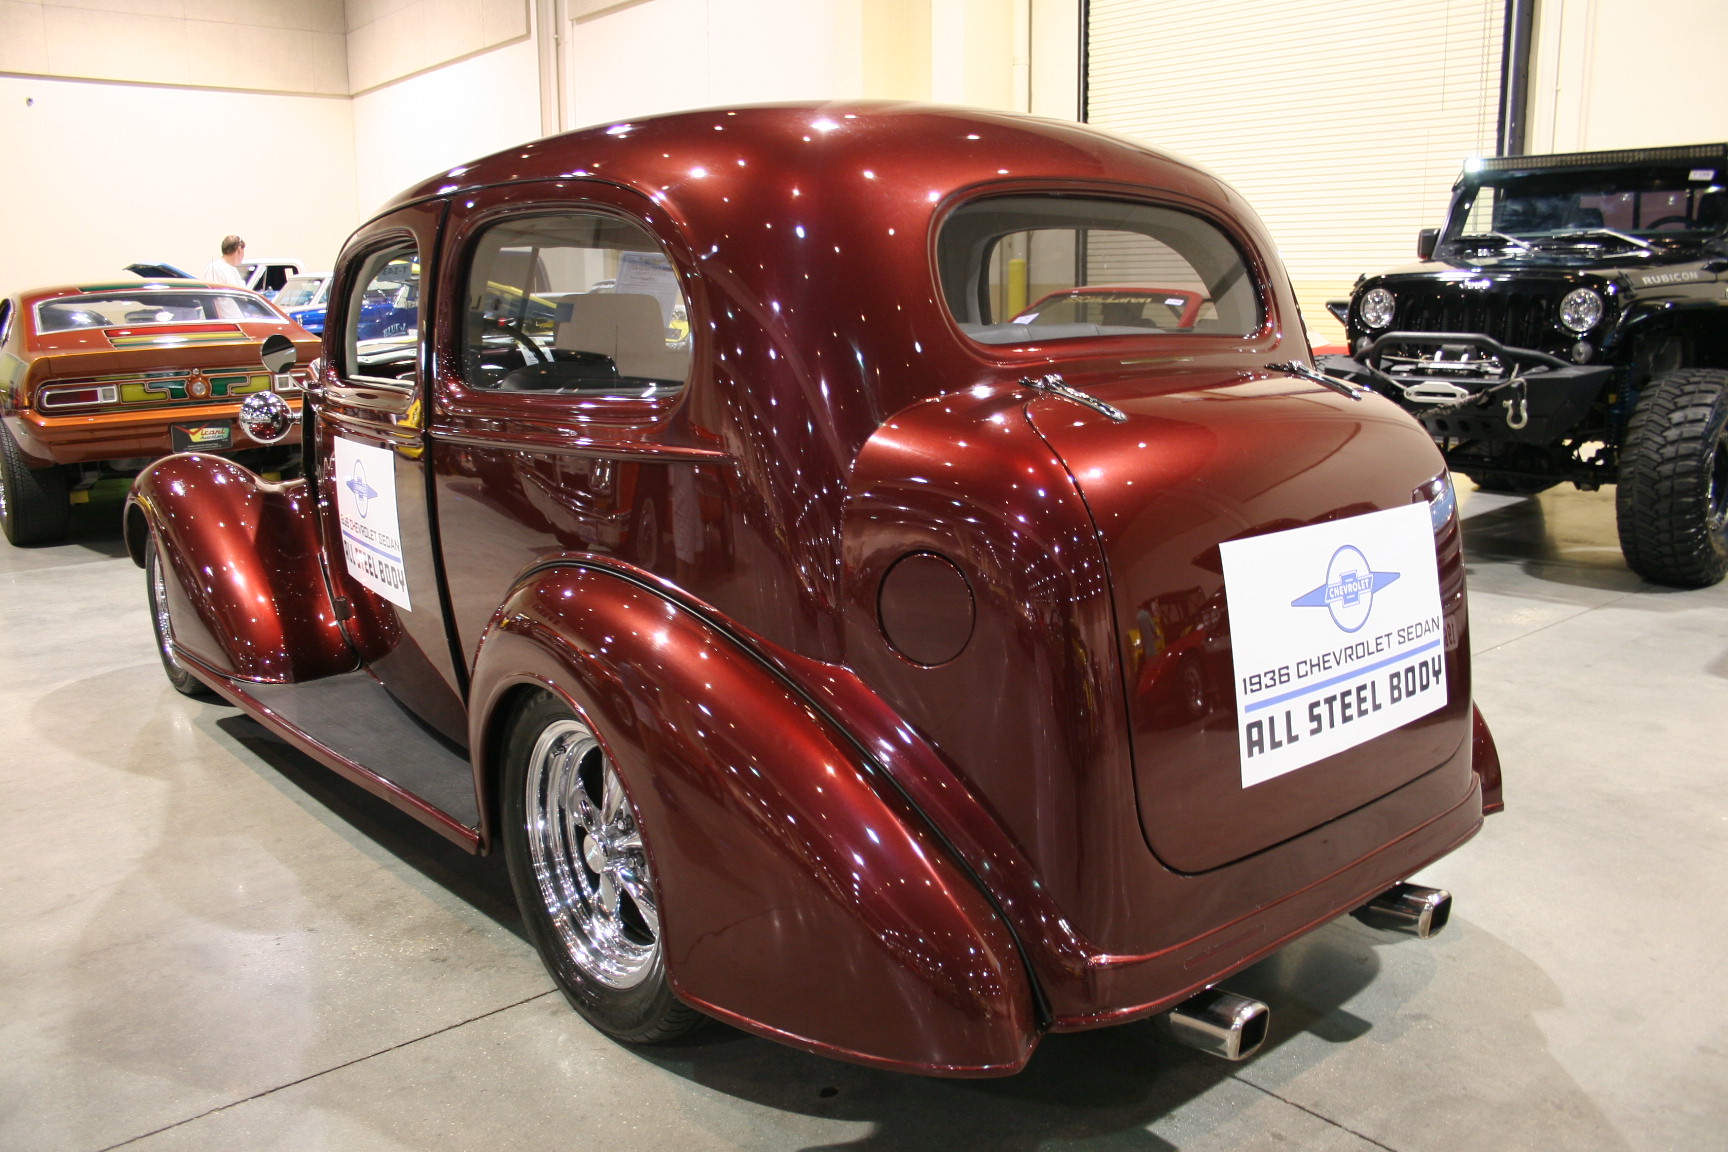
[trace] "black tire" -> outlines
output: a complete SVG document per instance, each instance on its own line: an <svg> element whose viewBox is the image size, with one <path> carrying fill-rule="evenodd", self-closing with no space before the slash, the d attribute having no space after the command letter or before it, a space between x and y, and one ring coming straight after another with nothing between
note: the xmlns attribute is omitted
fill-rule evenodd
<svg viewBox="0 0 1728 1152"><path fill-rule="evenodd" d="M146 542L145 565L147 596L157 651L168 680L177 691L190 698L211 701L219 699L218 694L201 681L178 660L171 645L173 632L165 586L166 575L155 540L152 536Z"/></svg>
<svg viewBox="0 0 1728 1152"><path fill-rule="evenodd" d="M649 1044L675 1041L704 1024L707 1018L676 999L666 974L664 949L659 935L658 896L637 816L596 733L561 701L547 694L535 694L516 713L504 746L502 837L512 883L529 938L571 1005L599 1030L626 1042Z"/></svg>
<svg viewBox="0 0 1728 1152"><path fill-rule="evenodd" d="M1652 582L1691 588L1715 585L1728 571L1728 371L1690 368L1656 377L1645 387L1632 414L1620 460L1616 505L1620 544L1629 567Z"/></svg>
<svg viewBox="0 0 1728 1152"><path fill-rule="evenodd" d="M57 466L43 469L30 469L9 430L0 425L0 527L9 542L17 547L57 543L65 539L70 525L71 504L68 477L65 469Z"/></svg>

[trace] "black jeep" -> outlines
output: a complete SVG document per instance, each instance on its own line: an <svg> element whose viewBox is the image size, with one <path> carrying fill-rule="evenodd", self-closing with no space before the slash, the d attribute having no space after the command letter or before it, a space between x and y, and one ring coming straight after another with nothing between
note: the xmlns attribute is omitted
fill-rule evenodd
<svg viewBox="0 0 1728 1152"><path fill-rule="evenodd" d="M1629 567L1649 580L1681 586L1713 585L1728 571L1728 170L1728 143L1696 146L1495 158L1471 163L1456 183L1445 228L1420 233L1417 264L1358 280L1351 299L1327 304L1347 327L1351 355L1323 357L1322 368L1393 398L1422 421L1455 469L1490 491L1532 494L1567 480L1585 490L1616 482L1619 538Z"/></svg>

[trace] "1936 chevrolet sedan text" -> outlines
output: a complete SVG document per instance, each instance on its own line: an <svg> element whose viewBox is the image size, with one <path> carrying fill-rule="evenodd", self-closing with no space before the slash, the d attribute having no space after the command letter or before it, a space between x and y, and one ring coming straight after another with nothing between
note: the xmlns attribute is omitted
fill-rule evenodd
<svg viewBox="0 0 1728 1152"><path fill-rule="evenodd" d="M1264 1014L1205 988L1345 911L1427 932L1445 918L1443 896L1402 882L1471 836L1500 801L1499 762L1471 698L1463 564L1451 483L1428 435L1390 402L1313 373L1291 289L1253 212L1214 177L1131 141L1056 122L914 105L857 104L694 112L572 132L456 168L402 195L354 235L337 264L324 346L303 414L306 479L275 485L218 456L174 455L138 478L126 538L148 581L163 662L182 691L219 693L321 760L469 849L505 851L530 936L572 1003L601 1029L631 1041L669 1040L707 1016L840 1058L924 1073L986 1075L1019 1070L1043 1035L1168 1013L1188 1040L1211 1027L1227 1055L1249 1051ZM1152 284L1202 303L1104 324L1028 316L1028 303L1088 284ZM414 313L406 336L358 339L366 288L382 277ZM248 418L267 439L288 423L266 400Z"/></svg>

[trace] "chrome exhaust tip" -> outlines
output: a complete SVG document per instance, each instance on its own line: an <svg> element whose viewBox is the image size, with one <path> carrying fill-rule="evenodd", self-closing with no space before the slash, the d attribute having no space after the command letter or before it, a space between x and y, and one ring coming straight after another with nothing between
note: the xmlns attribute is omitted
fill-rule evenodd
<svg viewBox="0 0 1728 1152"><path fill-rule="evenodd" d="M1372 928L1406 934L1426 939L1440 932L1449 920L1452 899L1449 892L1408 884L1398 884L1351 912L1353 917Z"/></svg>
<svg viewBox="0 0 1728 1152"><path fill-rule="evenodd" d="M1264 1003L1222 990L1209 988L1197 994L1156 1018L1163 1031L1178 1043L1229 1061L1244 1060L1255 1054L1267 1039L1271 1011Z"/></svg>

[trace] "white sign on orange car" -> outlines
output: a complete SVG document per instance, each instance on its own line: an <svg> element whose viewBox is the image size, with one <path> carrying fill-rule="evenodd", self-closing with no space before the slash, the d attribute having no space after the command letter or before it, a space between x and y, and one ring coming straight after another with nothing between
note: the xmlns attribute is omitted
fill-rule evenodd
<svg viewBox="0 0 1728 1152"><path fill-rule="evenodd" d="M1305 766L1381 735L1442 707L1446 701L1444 632L1432 518L1425 502L1225 543L1221 547L1233 652L1242 784L1245 788Z"/></svg>

